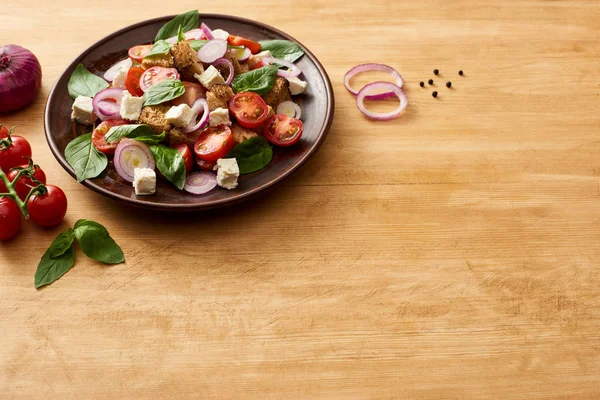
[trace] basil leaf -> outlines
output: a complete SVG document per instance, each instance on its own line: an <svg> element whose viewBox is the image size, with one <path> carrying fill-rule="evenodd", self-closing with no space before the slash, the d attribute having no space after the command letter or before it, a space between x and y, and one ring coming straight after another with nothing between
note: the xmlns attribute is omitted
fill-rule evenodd
<svg viewBox="0 0 600 400"><path fill-rule="evenodd" d="M273 155L272 149L265 137L259 136L247 140L237 145L227 154L226 158L236 158L239 168L240 174L246 174L258 171L263 168L271 162Z"/></svg>
<svg viewBox="0 0 600 400"><path fill-rule="evenodd" d="M278 69L275 65L270 65L235 76L232 83L232 87L236 93L243 92L254 92L260 95L263 95L269 92L274 85Z"/></svg>
<svg viewBox="0 0 600 400"><path fill-rule="evenodd" d="M178 30L178 34L177 35L178 39L177 41L178 43L184 40L186 40L186 38L182 29L182 26L180 25Z"/></svg>
<svg viewBox="0 0 600 400"><path fill-rule="evenodd" d="M157 105L166 102L183 95L185 91L185 87L180 80L168 79L169 80L162 81L150 87L144 94L144 106Z"/></svg>
<svg viewBox="0 0 600 400"><path fill-rule="evenodd" d="M149 145L153 144L157 144L163 141L164 141L165 137L166 137L166 133L164 130L160 135L144 136L137 136L132 138L136 140Z"/></svg>
<svg viewBox="0 0 600 400"><path fill-rule="evenodd" d="M160 135L155 135L153 130L147 124L126 124L128 125L123 125L112 127L105 136L106 143L111 143L119 140L124 137L135 139L145 143L149 142L158 143L165 138L165 131Z"/></svg>
<svg viewBox="0 0 600 400"><path fill-rule="evenodd" d="M58 279L71 269L74 264L74 247L71 243L63 253L53 258L51 255L60 252L56 249L63 245L62 244L63 240L60 234L47 250L42 257L36 271L34 281L35 287L38 288L51 283ZM58 239L61 243L59 244L55 244Z"/></svg>
<svg viewBox="0 0 600 400"><path fill-rule="evenodd" d="M188 42L191 48L195 51L197 51L209 41L207 40L189 40ZM245 48L241 46L236 46L228 45L228 49L233 49L242 50Z"/></svg>
<svg viewBox="0 0 600 400"><path fill-rule="evenodd" d="M80 136L72 140L67 146L65 150L65 157L68 163L72 166L76 173L78 182L88 179L97 177L99 175L106 169L108 162L106 155L98 151L92 143L91 136L93 134L89 133Z"/></svg>
<svg viewBox="0 0 600 400"><path fill-rule="evenodd" d="M185 184L186 176L186 170L184 161L182 155L177 150L161 145L150 145L149 148L153 155L158 169L165 177L179 189L182 190Z"/></svg>
<svg viewBox="0 0 600 400"><path fill-rule="evenodd" d="M48 248L50 258L54 259L59 257L63 255L71 246L75 238L73 229L70 228L66 231L60 233L51 245L49 249Z"/></svg>
<svg viewBox="0 0 600 400"><path fill-rule="evenodd" d="M68 91L70 96L75 99L79 96L93 97L100 91L109 87L109 84L102 78L91 73L81 64L79 64L74 71L69 80L68 85Z"/></svg>
<svg viewBox="0 0 600 400"><path fill-rule="evenodd" d="M261 51L269 50L274 58L281 59L293 63L304 55L304 51L302 49L297 43L286 40L267 40L265 41L260 41L261 46Z"/></svg>
<svg viewBox="0 0 600 400"><path fill-rule="evenodd" d="M155 38L155 41L166 39L177 35L180 26L183 31L185 32L199 27L199 14L198 10L193 10L180 15L179 15L172 20L167 23L160 29Z"/></svg>
<svg viewBox="0 0 600 400"><path fill-rule="evenodd" d="M108 264L116 264L124 262L124 255L121 249L110 236L106 228L100 224L93 221L83 219L76 222L74 228L74 233L83 252L90 258Z"/></svg>
<svg viewBox="0 0 600 400"><path fill-rule="evenodd" d="M169 53L170 50L173 45L169 43L164 40L160 40L155 43L154 44L150 51L145 57L146 58L150 57L154 55L160 55Z"/></svg>

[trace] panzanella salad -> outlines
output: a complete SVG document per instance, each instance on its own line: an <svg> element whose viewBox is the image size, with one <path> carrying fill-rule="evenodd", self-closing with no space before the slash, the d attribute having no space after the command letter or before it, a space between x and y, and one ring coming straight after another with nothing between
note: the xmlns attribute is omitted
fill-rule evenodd
<svg viewBox="0 0 600 400"><path fill-rule="evenodd" d="M255 172L269 164L273 156L272 145L284 147L296 144L302 135L301 109L291 98L306 91L307 83L300 78L302 71L293 63L305 54L298 44L284 40L254 41L220 29L211 29L199 20L199 11L190 11L171 20L159 30L153 44L140 44L129 49L127 58L116 63L100 77L91 73L81 64L75 69L68 83L69 94L73 97L72 120L92 127L92 131L77 137L67 145L65 155L80 181L98 176L106 169L109 157L114 157L114 166L121 178L132 183L136 195L151 195L156 191L156 171L179 189L195 194L204 194L218 186L228 189L236 189L239 175Z"/></svg>

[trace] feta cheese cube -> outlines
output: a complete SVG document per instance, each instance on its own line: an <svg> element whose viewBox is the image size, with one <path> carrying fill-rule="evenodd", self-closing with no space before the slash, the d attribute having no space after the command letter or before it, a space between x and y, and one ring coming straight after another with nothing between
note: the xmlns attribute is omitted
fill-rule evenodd
<svg viewBox="0 0 600 400"><path fill-rule="evenodd" d="M235 158L230 158L226 159L218 159L216 167L217 167L217 183L219 186L230 190L236 188L238 184L237 180L239 176L239 168L237 162Z"/></svg>
<svg viewBox="0 0 600 400"><path fill-rule="evenodd" d="M141 113L143 107L144 99L143 97L137 97L131 96L128 91L124 91L120 109L120 114L123 119L134 121L138 119Z"/></svg>
<svg viewBox="0 0 600 400"><path fill-rule="evenodd" d="M220 29L214 29L216 30L212 30L212 34L215 39L221 39L227 41L229 36L229 34L227 31Z"/></svg>
<svg viewBox="0 0 600 400"><path fill-rule="evenodd" d="M224 84L225 80L219 72L215 67L211 65L200 75L194 73L194 77L206 88L210 90L213 85L218 84Z"/></svg>
<svg viewBox="0 0 600 400"><path fill-rule="evenodd" d="M177 127L185 127L189 125L194 117L194 113L188 105L184 103L170 108L165 115L166 120L170 123Z"/></svg>
<svg viewBox="0 0 600 400"><path fill-rule="evenodd" d="M112 83L112 87L125 89L125 83L127 74L129 69L123 68L119 70Z"/></svg>
<svg viewBox="0 0 600 400"><path fill-rule="evenodd" d="M93 111L92 98L84 96L78 96L75 100L72 106L72 111L71 118L82 124L87 125L92 125L97 118Z"/></svg>
<svg viewBox="0 0 600 400"><path fill-rule="evenodd" d="M296 77L290 77L292 78L287 78L287 79L289 83L290 93L293 95L298 95L304 93L307 87L307 82L303 81Z"/></svg>
<svg viewBox="0 0 600 400"><path fill-rule="evenodd" d="M217 108L211 112L210 111L209 118L209 124L211 127L223 124L226 125L232 125L229 116L229 110L225 108Z"/></svg>
<svg viewBox="0 0 600 400"><path fill-rule="evenodd" d="M134 179L133 184L134 190L136 195L151 195L155 193L156 189L156 174L154 170L149 168L134 168Z"/></svg>
<svg viewBox="0 0 600 400"><path fill-rule="evenodd" d="M257 63L262 62L262 58L266 56L268 57L272 57L270 50L266 50L258 53L256 55L252 55L249 57L248 64L250 68L254 68Z"/></svg>

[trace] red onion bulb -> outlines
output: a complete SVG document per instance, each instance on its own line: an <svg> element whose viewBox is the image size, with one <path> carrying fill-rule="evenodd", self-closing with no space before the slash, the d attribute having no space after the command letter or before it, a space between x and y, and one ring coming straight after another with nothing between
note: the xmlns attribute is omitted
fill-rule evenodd
<svg viewBox="0 0 600 400"><path fill-rule="evenodd" d="M35 55L28 50L18 45L6 45L0 47L0 112L8 112L16 110L29 104L34 100L41 87L42 73L41 67L39 62Z"/></svg>

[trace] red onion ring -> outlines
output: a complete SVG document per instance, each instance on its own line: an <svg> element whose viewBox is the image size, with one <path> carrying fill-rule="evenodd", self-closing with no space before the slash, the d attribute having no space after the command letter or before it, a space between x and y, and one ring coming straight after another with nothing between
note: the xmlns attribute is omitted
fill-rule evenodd
<svg viewBox="0 0 600 400"><path fill-rule="evenodd" d="M135 168L146 168L155 169L155 161L150 151L146 145L136 140L125 138L119 142L115 151L114 164L116 170L120 177L129 182L134 182L134 172Z"/></svg>
<svg viewBox="0 0 600 400"><path fill-rule="evenodd" d="M205 63L212 63L218 59L224 57L228 48L226 41L219 39L210 40L198 50L198 55L200 60Z"/></svg>
<svg viewBox="0 0 600 400"><path fill-rule="evenodd" d="M230 85L234 77L234 68L232 62L225 58L220 58L218 59L212 63L213 66L226 64L229 70L229 73L225 82L225 85Z"/></svg>
<svg viewBox="0 0 600 400"><path fill-rule="evenodd" d="M239 62L243 62L241 63L247 62L252 54L252 53L249 48L244 48L244 49L237 52L236 56Z"/></svg>
<svg viewBox="0 0 600 400"><path fill-rule="evenodd" d="M205 23L201 23L201 27L200 28L208 40L213 40L214 38L214 37L211 30Z"/></svg>
<svg viewBox="0 0 600 400"><path fill-rule="evenodd" d="M302 114L301 109L298 104L297 104L292 101L284 101L278 106L276 110L276 114L282 114L286 115L291 118L293 118L300 119ZM285 110L288 106L292 108L294 111L294 115L291 115L285 112Z"/></svg>
<svg viewBox="0 0 600 400"><path fill-rule="evenodd" d="M184 133L191 133L203 128L207 124L209 120L209 109L207 101L205 98L200 98L195 101L191 107L194 115L190 124L185 128L183 130ZM196 122L201 111L202 115L198 122Z"/></svg>
<svg viewBox="0 0 600 400"><path fill-rule="evenodd" d="M389 72L395 80L398 87L402 88L404 83L400 74L393 68L387 65L374 63L370 63L368 64L363 64L355 66L347 72L344 78L344 85L349 92L355 95L358 95L359 91L351 87L349 82L351 78L360 73L370 71L374 71ZM386 92L364 97L368 100L379 100L391 97L397 95L393 92Z"/></svg>
<svg viewBox="0 0 600 400"><path fill-rule="evenodd" d="M195 172L188 174L184 188L184 190L190 193L198 195L207 193L212 190L217 186L217 181L216 176L214 173L203 171Z"/></svg>
<svg viewBox="0 0 600 400"><path fill-rule="evenodd" d="M287 78L295 77L299 76L302 72L302 70L294 64L281 59L277 59L272 57L264 56L262 60L263 65L268 65L277 64L282 65L289 68L291 71L282 70L278 70L277 75Z"/></svg>
<svg viewBox="0 0 600 400"><path fill-rule="evenodd" d="M131 58L127 58L125 59L120 61L116 63L112 66L105 72L103 76L105 80L109 81L107 82L112 82L117 75L121 69L129 70L131 68L132 64L133 63Z"/></svg>
<svg viewBox="0 0 600 400"><path fill-rule="evenodd" d="M107 88L97 93L92 102L94 113L103 121L107 121L105 120L120 118L120 106L123 95L123 89L117 88ZM115 101L108 101L113 100Z"/></svg>
<svg viewBox="0 0 600 400"><path fill-rule="evenodd" d="M366 84L358 93L356 99L359 110L368 118L375 120L383 121L390 120L398 116L408 105L408 99L404 91L394 83L381 81ZM367 109L363 101L369 98L368 93L374 90L384 90L393 93L393 95L397 96L400 101L400 103L397 109L391 112L385 113L378 113L367 110Z"/></svg>
<svg viewBox="0 0 600 400"><path fill-rule="evenodd" d="M206 38L205 34L204 33L201 29L197 28L191 30L184 33L186 40L202 40ZM178 36L174 36L167 39L165 39L165 41L173 45L178 43Z"/></svg>

